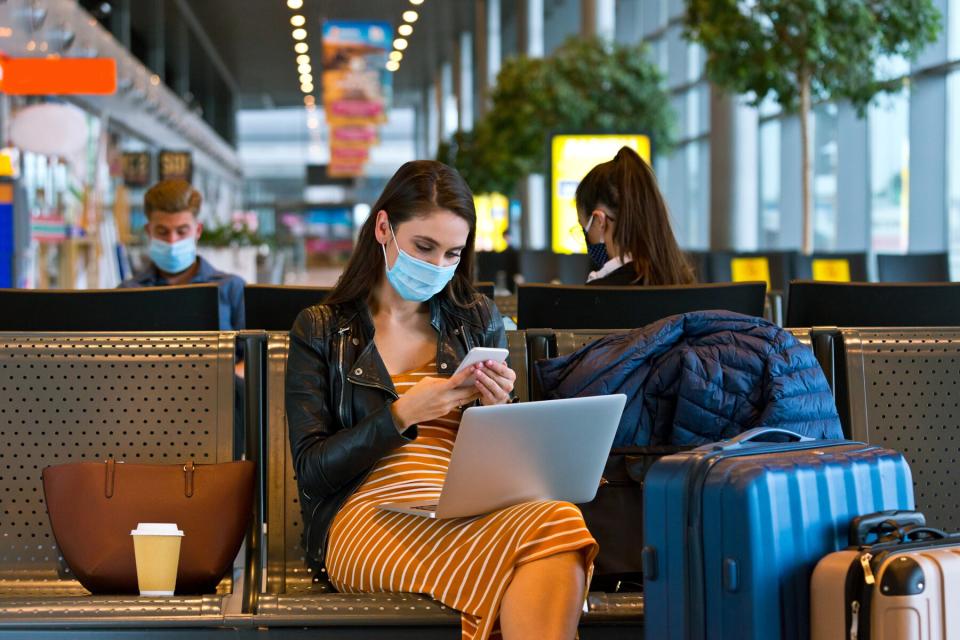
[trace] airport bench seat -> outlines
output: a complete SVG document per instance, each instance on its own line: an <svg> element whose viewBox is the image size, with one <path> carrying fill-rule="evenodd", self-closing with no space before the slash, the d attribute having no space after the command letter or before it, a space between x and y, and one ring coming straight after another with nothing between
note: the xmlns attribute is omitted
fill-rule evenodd
<svg viewBox="0 0 960 640"><path fill-rule="evenodd" d="M960 476L956 473L960 438L960 327L926 328L840 328L838 376L843 371L848 407L846 428L851 439L888 447L902 452L911 465L917 508L925 513L929 525L948 531L960 531Z"/></svg>
<svg viewBox="0 0 960 640"><path fill-rule="evenodd" d="M434 628L427 637L459 638L460 617L458 613L422 595L408 594L343 594L334 592L325 581L315 581L307 566L300 542L301 518L296 480L290 459L288 433L284 408L284 383L289 339L287 333L268 333L266 342L265 411L266 427L261 460L265 461L266 520L262 574L259 580L266 588L259 594L254 619L255 624L266 627L300 626L321 627L356 626L369 627L370 637L397 627L415 627ZM581 627L595 627L602 637L606 626L615 631L629 626L633 638L642 627L643 599L639 594L614 594L590 593L588 600L588 611L582 618ZM514 360L521 358L525 340L522 332L511 332L508 338ZM514 365L525 369L525 361Z"/></svg>
<svg viewBox="0 0 960 640"><path fill-rule="evenodd" d="M215 594L166 598L141 598L134 596L90 595L71 575L56 546L44 504L41 474L44 466L68 462L101 461L111 456L119 460L175 464L191 459L203 464L233 460L235 333L0 333L0 508L3 512L3 534L0 538L0 631L22 628L201 626L222 624L229 597L241 598L232 574L222 580Z"/></svg>
<svg viewBox="0 0 960 640"><path fill-rule="evenodd" d="M11 628L60 627L131 627L138 628L154 626L169 627L191 626L219 626L224 620L224 595L190 596L178 596L170 598L143 598L136 596L103 596L83 595L61 596L40 593L30 596L14 596L0 595L0 630Z"/></svg>

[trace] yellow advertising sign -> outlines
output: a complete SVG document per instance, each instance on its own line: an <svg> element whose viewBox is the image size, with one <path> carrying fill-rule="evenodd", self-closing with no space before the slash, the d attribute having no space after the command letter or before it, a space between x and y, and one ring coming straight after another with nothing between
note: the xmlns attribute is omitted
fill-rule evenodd
<svg viewBox="0 0 960 640"><path fill-rule="evenodd" d="M500 252L506 249L506 242L502 236L509 223L509 198L499 193L476 195L474 199L477 219L475 237L475 251L491 251Z"/></svg>
<svg viewBox="0 0 960 640"><path fill-rule="evenodd" d="M812 259L812 273L813 279L817 281L840 282L850 282L851 280L849 260L844 259Z"/></svg>
<svg viewBox="0 0 960 640"><path fill-rule="evenodd" d="M751 258L731 258L731 280L734 282L753 282L760 281L765 282L768 292L771 288L771 283L769 263L766 257L755 257Z"/></svg>
<svg viewBox="0 0 960 640"><path fill-rule="evenodd" d="M594 166L613 159L621 147L626 146L635 150L647 163L651 162L651 142L648 136L636 134L565 134L553 136L551 143L551 160L552 250L557 253L586 253L585 239L579 229L575 200L576 189L582 179Z"/></svg>

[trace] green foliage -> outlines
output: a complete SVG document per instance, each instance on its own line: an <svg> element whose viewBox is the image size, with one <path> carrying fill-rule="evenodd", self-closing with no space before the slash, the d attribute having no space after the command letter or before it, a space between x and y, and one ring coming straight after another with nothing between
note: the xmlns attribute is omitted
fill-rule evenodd
<svg viewBox="0 0 960 640"><path fill-rule="evenodd" d="M458 169L476 193L497 192L512 194L522 176L546 170L549 133L574 132L647 133L655 142L658 152L667 152L672 144L674 117L659 69L646 59L646 47L614 45L597 39L570 38L549 58L514 57L505 62L498 76L491 108L470 132L456 132L451 141L441 146L437 157Z"/></svg>
<svg viewBox="0 0 960 640"><path fill-rule="evenodd" d="M752 94L757 105L770 93L788 113L799 109L800 88L804 78L809 78L812 101L846 99L862 114L876 93L899 90L903 83L878 77L877 62L882 56L899 55L913 60L925 45L935 41L941 28L939 12L930 0L688 0L686 36L704 47L707 53L706 74L714 83L738 94Z"/></svg>

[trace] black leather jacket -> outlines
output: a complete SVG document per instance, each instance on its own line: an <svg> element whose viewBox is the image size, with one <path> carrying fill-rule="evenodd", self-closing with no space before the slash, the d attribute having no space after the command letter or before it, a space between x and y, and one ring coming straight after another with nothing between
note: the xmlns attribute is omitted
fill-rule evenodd
<svg viewBox="0 0 960 640"><path fill-rule="evenodd" d="M374 328L366 303L360 302L341 305L317 305L301 311L291 331L285 390L285 403L294 470L297 476L304 524L303 541L309 563L314 570L322 569L328 530L334 517L347 498L362 484L372 467L385 455L417 437L417 427L413 425L401 435L388 406L397 398L390 376L374 344ZM502 318L494 303L485 297L471 310L460 309L436 295L430 302L431 323L438 333L436 361L439 375L451 375L469 349L475 346L507 348Z"/></svg>

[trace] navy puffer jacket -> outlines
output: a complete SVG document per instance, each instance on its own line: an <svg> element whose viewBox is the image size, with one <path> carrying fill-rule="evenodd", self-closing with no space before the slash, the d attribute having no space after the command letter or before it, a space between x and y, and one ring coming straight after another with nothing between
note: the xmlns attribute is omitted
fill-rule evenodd
<svg viewBox="0 0 960 640"><path fill-rule="evenodd" d="M843 438L833 395L811 349L797 341L792 334L762 319L723 311L707 311L672 316L637 330L608 335L567 356L538 361L534 368L546 398L563 398L625 393L628 399L613 446L636 446L666 444L693 445L727 439L753 427L780 427L815 438Z"/></svg>

